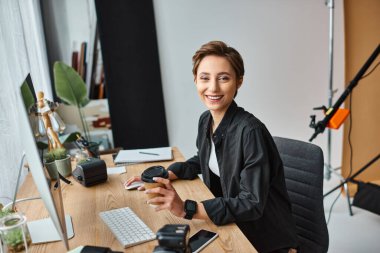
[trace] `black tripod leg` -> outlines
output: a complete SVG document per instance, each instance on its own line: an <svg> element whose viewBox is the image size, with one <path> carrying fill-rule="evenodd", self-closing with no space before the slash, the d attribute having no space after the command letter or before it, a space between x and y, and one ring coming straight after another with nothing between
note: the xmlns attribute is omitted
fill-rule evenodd
<svg viewBox="0 0 380 253"><path fill-rule="evenodd" d="M337 186L333 188L333 189L326 193L325 193L323 197L325 197L333 192L345 184L349 181L355 182L354 178L364 171L365 170L371 165L379 159L380 159L380 154L379 154L376 156L369 162L355 173L354 174L347 178Z"/></svg>

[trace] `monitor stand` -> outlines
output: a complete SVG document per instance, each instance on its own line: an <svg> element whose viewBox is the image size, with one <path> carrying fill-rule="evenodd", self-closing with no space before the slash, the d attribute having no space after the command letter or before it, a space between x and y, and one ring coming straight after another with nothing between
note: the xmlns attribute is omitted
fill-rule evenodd
<svg viewBox="0 0 380 253"><path fill-rule="evenodd" d="M47 218L43 219L32 221L27 222L28 229L31 236L32 242L34 244L36 244L56 241L60 241L61 239L51 219L52 218ZM70 239L74 236L74 232L71 217L70 215L65 215L65 221L67 230L67 235L68 239Z"/></svg>

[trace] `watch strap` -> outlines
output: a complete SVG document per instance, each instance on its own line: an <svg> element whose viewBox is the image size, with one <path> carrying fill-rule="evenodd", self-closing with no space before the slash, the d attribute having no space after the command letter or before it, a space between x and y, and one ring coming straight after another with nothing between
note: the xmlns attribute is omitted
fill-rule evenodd
<svg viewBox="0 0 380 253"><path fill-rule="evenodd" d="M185 213L185 217L183 218L190 220L192 219L197 210L197 202L192 200L186 200L185 202L184 209Z"/></svg>

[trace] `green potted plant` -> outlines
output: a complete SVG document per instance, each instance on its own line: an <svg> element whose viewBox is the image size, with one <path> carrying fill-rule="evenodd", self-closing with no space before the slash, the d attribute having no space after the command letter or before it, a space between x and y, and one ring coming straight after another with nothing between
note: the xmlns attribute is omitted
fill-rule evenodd
<svg viewBox="0 0 380 253"><path fill-rule="evenodd" d="M52 180L57 180L58 178L57 167L56 167L54 155L52 151L44 154L44 164L49 175Z"/></svg>
<svg viewBox="0 0 380 253"><path fill-rule="evenodd" d="M58 177L58 173L56 172L59 172L62 176L67 177L71 175L72 169L70 156L65 148L59 148L51 150L44 155L44 163L46 168L49 175L52 180L56 180Z"/></svg>
<svg viewBox="0 0 380 253"><path fill-rule="evenodd" d="M62 176L66 177L70 176L72 171L71 162L70 156L65 148L58 148L51 151L54 157L57 170Z"/></svg>

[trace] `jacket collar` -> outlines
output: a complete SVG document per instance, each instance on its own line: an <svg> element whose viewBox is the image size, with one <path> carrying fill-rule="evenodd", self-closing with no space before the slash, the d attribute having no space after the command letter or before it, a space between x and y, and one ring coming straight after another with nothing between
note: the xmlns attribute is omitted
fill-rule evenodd
<svg viewBox="0 0 380 253"><path fill-rule="evenodd" d="M230 105L225 114L221 122L217 128L214 134L217 136L221 136L221 138L224 138L226 130L232 120L235 113L237 111L238 107L235 101L233 100ZM209 112L207 123L205 126L206 132L206 133L210 133L211 129L212 119L211 113Z"/></svg>

